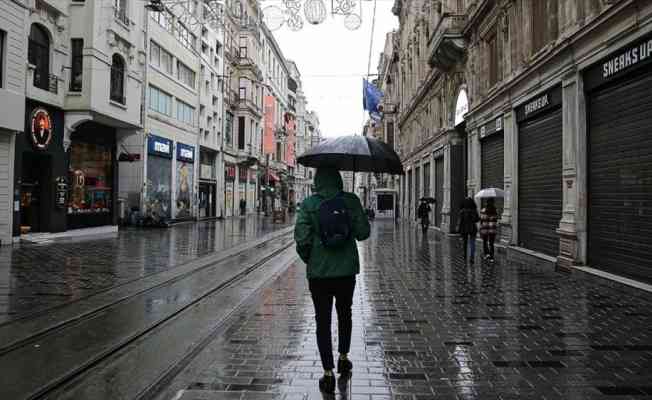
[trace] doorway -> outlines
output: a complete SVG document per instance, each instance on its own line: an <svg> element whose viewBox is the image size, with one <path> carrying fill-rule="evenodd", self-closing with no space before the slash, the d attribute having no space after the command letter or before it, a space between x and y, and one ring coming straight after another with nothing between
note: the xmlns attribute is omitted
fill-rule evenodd
<svg viewBox="0 0 652 400"><path fill-rule="evenodd" d="M49 227L48 215L51 184L48 185L51 179L51 155L29 152L23 153L21 182L20 187L20 220L21 234L48 231Z"/></svg>

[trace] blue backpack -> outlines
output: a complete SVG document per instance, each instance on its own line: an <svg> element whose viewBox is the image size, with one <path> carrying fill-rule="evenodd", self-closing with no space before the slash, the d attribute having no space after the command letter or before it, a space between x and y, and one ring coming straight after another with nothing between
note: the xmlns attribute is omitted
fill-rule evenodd
<svg viewBox="0 0 652 400"><path fill-rule="evenodd" d="M341 246L348 241L351 235L351 218L343 197L343 193L339 192L336 196L331 199L323 201L319 208L319 232L322 245L327 248L336 248Z"/></svg>

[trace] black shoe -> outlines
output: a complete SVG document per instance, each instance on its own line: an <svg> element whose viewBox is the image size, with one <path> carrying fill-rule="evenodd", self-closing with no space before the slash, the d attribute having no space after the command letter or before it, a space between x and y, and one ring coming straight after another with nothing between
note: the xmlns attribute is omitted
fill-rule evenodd
<svg viewBox="0 0 652 400"><path fill-rule="evenodd" d="M337 369L338 373L342 374L346 374L351 372L353 367L351 361L347 359L339 359L338 361L338 365Z"/></svg>
<svg viewBox="0 0 652 400"><path fill-rule="evenodd" d="M329 394L333 394L335 393L335 389L336 383L335 376L326 376L326 375L319 379L319 387L321 392Z"/></svg>

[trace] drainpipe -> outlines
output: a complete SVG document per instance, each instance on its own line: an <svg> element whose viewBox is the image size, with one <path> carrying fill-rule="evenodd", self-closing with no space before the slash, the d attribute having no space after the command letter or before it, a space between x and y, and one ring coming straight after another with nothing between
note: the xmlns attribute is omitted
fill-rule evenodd
<svg viewBox="0 0 652 400"><path fill-rule="evenodd" d="M145 212L145 203L147 175L147 129L148 89L149 85L148 81L149 59L149 33L148 35L149 27L148 9L145 9L143 17L144 23L144 35L145 65L143 75L143 84L141 96L141 125L143 128L142 158L141 156L142 166L140 170L142 173L142 181L139 208L142 216Z"/></svg>

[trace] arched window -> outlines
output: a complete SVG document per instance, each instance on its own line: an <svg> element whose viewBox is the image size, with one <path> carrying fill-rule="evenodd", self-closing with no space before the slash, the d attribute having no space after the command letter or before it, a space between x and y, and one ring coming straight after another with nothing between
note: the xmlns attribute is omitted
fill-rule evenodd
<svg viewBox="0 0 652 400"><path fill-rule="evenodd" d="M122 57L118 54L114 54L112 58L111 72L110 81L110 99L121 104L125 104L126 102L124 90L125 66L125 63Z"/></svg>
<svg viewBox="0 0 652 400"><path fill-rule="evenodd" d="M48 33L43 27L37 24L32 24L29 37L28 56L29 63L35 66L33 85L44 90L49 90L50 70L49 62L50 60L50 42Z"/></svg>

